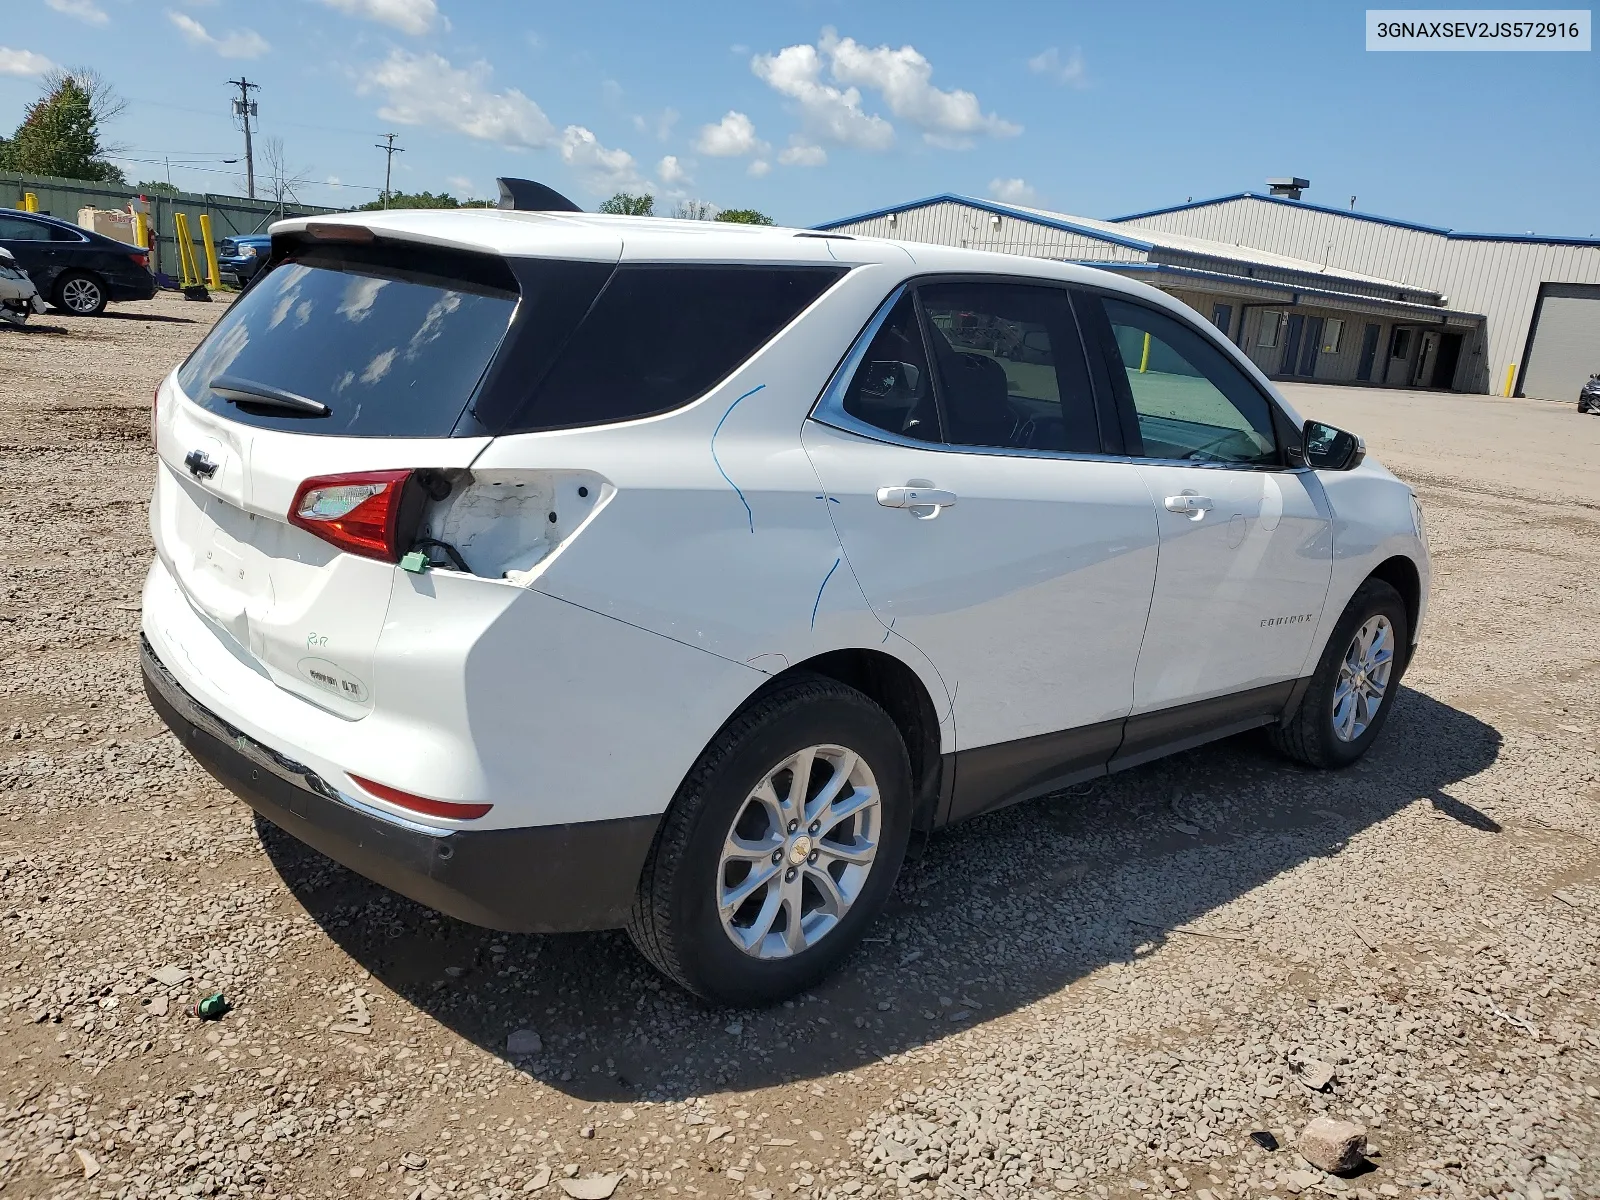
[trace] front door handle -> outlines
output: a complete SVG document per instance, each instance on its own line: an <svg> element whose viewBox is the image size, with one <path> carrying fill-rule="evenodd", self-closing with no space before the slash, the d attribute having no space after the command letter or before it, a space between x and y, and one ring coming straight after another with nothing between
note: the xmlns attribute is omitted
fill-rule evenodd
<svg viewBox="0 0 1600 1200"><path fill-rule="evenodd" d="M908 486L881 487L877 492L877 500L880 505L892 508L910 509L918 519L930 519L939 515L943 508L954 505L958 497L951 491L928 487Z"/></svg>
<svg viewBox="0 0 1600 1200"><path fill-rule="evenodd" d="M1202 520L1206 512L1214 507L1213 499L1190 492L1186 492L1180 495L1165 497L1164 507L1171 512L1187 515L1192 522Z"/></svg>

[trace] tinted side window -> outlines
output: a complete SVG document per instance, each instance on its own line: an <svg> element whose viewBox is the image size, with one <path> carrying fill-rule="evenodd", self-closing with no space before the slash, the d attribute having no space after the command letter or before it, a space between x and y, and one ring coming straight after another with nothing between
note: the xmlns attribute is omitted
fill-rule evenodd
<svg viewBox="0 0 1600 1200"><path fill-rule="evenodd" d="M845 272L844 268L793 266L677 266L625 265L618 268L508 432L621 421L669 411L703 396L755 353Z"/></svg>
<svg viewBox="0 0 1600 1200"><path fill-rule="evenodd" d="M929 336L942 390L940 394L946 442L958 445L1098 453L1101 443L1082 346L1066 293L1058 288L1018 284L953 282L925 286L918 291L929 324Z"/></svg>
<svg viewBox="0 0 1600 1200"><path fill-rule="evenodd" d="M1146 457L1248 465L1276 465L1279 461L1269 402L1247 377L1198 331L1158 310L1110 297L1100 298L1113 338L1112 384L1135 411Z"/></svg>
<svg viewBox="0 0 1600 1200"><path fill-rule="evenodd" d="M912 295L908 290L896 303L874 337L847 388L841 405L845 411L856 418L892 434L929 441L939 441L939 428L926 352Z"/></svg>
<svg viewBox="0 0 1600 1200"><path fill-rule="evenodd" d="M18 218L0 217L0 240L11 241L50 241L50 228L42 223Z"/></svg>

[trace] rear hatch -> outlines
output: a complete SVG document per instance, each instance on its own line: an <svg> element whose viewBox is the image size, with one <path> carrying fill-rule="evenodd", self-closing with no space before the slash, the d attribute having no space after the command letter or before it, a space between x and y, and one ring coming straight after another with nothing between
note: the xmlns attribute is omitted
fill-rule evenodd
<svg viewBox="0 0 1600 1200"><path fill-rule="evenodd" d="M470 464L490 438L472 416L472 404L499 358L521 296L517 276L505 260L488 255L370 239L365 243L275 242L273 269L234 304L158 395L155 426L161 467L151 521L158 553L176 585L235 658L280 687L347 719L359 719L373 709L374 656L389 603L398 554L353 552L290 521L291 508L310 513L312 527L342 506L412 502L414 490ZM308 478L385 472L378 477L300 499Z"/></svg>

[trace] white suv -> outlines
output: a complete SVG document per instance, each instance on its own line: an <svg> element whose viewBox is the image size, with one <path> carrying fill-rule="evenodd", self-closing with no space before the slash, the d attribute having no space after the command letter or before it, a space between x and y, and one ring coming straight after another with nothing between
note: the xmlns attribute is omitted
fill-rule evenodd
<svg viewBox="0 0 1600 1200"><path fill-rule="evenodd" d="M373 212L276 224L268 267L158 392L154 426L160 464L150 520L158 553L143 594L143 666L149 698L199 760L265 818L371 879L462 920L516 932L626 927L655 966L700 996L739 1004L768 1002L813 984L853 948L888 896L912 835L1257 726L1301 762L1338 768L1365 753L1387 717L1424 614L1430 569L1421 514L1411 490L1369 459L1355 436L1298 418L1250 361L1187 308L1146 286L1060 262L798 231L554 211Z"/></svg>

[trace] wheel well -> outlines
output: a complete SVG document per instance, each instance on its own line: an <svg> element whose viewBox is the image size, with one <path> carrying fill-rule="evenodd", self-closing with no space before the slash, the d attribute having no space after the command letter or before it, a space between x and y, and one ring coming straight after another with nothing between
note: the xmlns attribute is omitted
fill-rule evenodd
<svg viewBox="0 0 1600 1200"><path fill-rule="evenodd" d="M907 748L912 777L913 795L917 798L919 827L932 821L940 777L940 741L938 712L926 688L913 670L891 655L867 649L849 649L830 652L798 663L778 675L764 687L763 691L799 671L823 675L864 693L883 708L899 730Z"/></svg>
<svg viewBox="0 0 1600 1200"><path fill-rule="evenodd" d="M1382 563L1372 571L1369 577L1383 580L1395 588L1402 598L1406 607L1409 634L1414 638L1420 611L1421 597L1421 586L1419 573L1414 563L1406 556L1395 556Z"/></svg>

